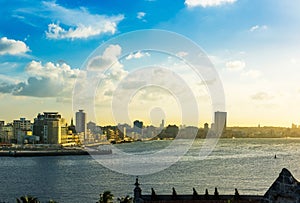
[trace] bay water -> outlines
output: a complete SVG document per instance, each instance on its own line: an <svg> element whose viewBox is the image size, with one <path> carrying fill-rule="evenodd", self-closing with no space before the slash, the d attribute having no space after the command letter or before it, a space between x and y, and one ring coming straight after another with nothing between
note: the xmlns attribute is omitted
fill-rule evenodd
<svg viewBox="0 0 300 203"><path fill-rule="evenodd" d="M212 195L216 186L220 194L234 194L234 188L238 189L240 194L263 195L278 176L283 167L289 169L295 177L300 179L300 139L293 138L281 139L245 139L220 139L211 154L203 160L198 159L199 149L205 140L195 140L188 153L168 168L153 174L139 176L140 186L143 194L150 194L152 187L159 194L171 194L174 186L178 194L192 194L192 187L196 189L199 194L204 194L206 187ZM28 157L0 157L0 201L14 202L17 197L29 194L36 197L43 202L53 199L58 202L96 202L99 198L99 194L107 190L111 191L116 198L128 195L133 196L134 183L136 176L115 172L101 165L90 156ZM154 141L128 143L113 145L119 149L127 153L137 154L142 153L151 153L163 149L171 144L172 140ZM160 162L169 158L162 156ZM181 140L183 146L187 140ZM113 155L104 155L109 156L113 159Z"/></svg>

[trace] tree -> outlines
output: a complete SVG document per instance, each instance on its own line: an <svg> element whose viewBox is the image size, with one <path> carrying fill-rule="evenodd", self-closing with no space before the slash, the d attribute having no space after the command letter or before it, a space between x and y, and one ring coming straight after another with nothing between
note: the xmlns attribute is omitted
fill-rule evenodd
<svg viewBox="0 0 300 203"><path fill-rule="evenodd" d="M118 198L118 201L121 203L132 203L132 197L129 197L128 195L125 197Z"/></svg>
<svg viewBox="0 0 300 203"><path fill-rule="evenodd" d="M50 200L46 203L59 203L53 200Z"/></svg>
<svg viewBox="0 0 300 203"><path fill-rule="evenodd" d="M100 198L99 202L96 203L112 203L113 198L113 194L109 191L106 191L102 194L100 194Z"/></svg>
<svg viewBox="0 0 300 203"><path fill-rule="evenodd" d="M16 201L17 199L17 203L40 203L40 201L35 197L28 195L27 196L23 196L18 199L17 197Z"/></svg>

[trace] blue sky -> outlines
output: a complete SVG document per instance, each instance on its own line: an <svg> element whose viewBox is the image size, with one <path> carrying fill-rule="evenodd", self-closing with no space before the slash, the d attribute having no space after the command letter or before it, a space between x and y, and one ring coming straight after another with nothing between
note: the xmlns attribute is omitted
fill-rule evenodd
<svg viewBox="0 0 300 203"><path fill-rule="evenodd" d="M226 98L226 108L229 125L241 125L245 126L262 125L289 126L292 122L300 124L300 109L299 105L300 97L299 77L300 55L300 16L299 12L300 6L299 1L261 0L144 0L135 1L123 0L97 1L93 0L87 1L16 1L0 0L1 17L0 22L0 118L8 122L23 116L32 119L41 111L54 110L61 112L63 116L69 119L73 116L72 101L72 91L77 77L85 61L97 47L112 38L128 32L144 29L161 29L174 32L189 38L200 46L210 58L216 69L223 84ZM114 120L99 116L98 123L103 124L112 123ZM212 122L209 113L204 113L204 118L199 123L200 127L205 122ZM150 124L151 120L140 112L134 115ZM108 112L110 108L102 107L99 112ZM175 123L179 120L170 118L169 121ZM121 62L120 68L125 69L126 65ZM117 54L117 48L112 53ZM131 56L137 58L142 56Z"/></svg>

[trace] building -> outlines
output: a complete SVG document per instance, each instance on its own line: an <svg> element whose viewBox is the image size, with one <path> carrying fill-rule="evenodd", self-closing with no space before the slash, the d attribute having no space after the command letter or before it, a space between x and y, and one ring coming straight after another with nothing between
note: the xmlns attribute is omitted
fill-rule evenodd
<svg viewBox="0 0 300 203"><path fill-rule="evenodd" d="M78 110L80 111L76 112L76 132L79 133L83 134L84 135L84 139L88 138L86 136L86 112L85 114L84 110Z"/></svg>
<svg viewBox="0 0 300 203"><path fill-rule="evenodd" d="M1 129L5 124L5 121L0 121L0 131Z"/></svg>
<svg viewBox="0 0 300 203"><path fill-rule="evenodd" d="M160 125L160 129L161 127L163 129L165 124L163 123L165 123L163 118L162 121Z"/></svg>
<svg viewBox="0 0 300 203"><path fill-rule="evenodd" d="M23 144L26 136L31 136L32 134L32 125L30 120L26 120L25 118L21 118L18 120L14 120L13 123L13 138L15 141L16 142L20 144Z"/></svg>
<svg viewBox="0 0 300 203"><path fill-rule="evenodd" d="M5 135L3 134L5 134L3 130L4 124L5 126L5 121L0 121L0 142L3 142Z"/></svg>
<svg viewBox="0 0 300 203"><path fill-rule="evenodd" d="M71 119L71 123L69 127L67 128L72 131L73 134L77 133L76 132L76 128L73 122L73 118Z"/></svg>
<svg viewBox="0 0 300 203"><path fill-rule="evenodd" d="M64 146L75 146L79 144L80 144L78 135L75 134L73 130L74 130L76 129L73 129L72 120L71 121L71 126L69 126L64 118L62 118L60 122L61 128L61 144Z"/></svg>
<svg viewBox="0 0 300 203"><path fill-rule="evenodd" d="M213 129L217 136L221 136L223 132L225 132L227 124L227 112L223 112L217 111L216 113L215 111L214 118L214 124Z"/></svg>
<svg viewBox="0 0 300 203"><path fill-rule="evenodd" d="M0 133L1 142L7 143L11 143L11 141L13 138L13 125L11 123L7 123L7 124L1 127L1 133L0 131L1 135Z"/></svg>
<svg viewBox="0 0 300 203"><path fill-rule="evenodd" d="M239 190L235 189L233 195L225 195L219 194L218 190L216 187L213 193L209 193L207 189L202 194L197 192L195 188L192 189L190 194L177 194L175 188L173 187L169 194L156 194L155 190L151 187L151 193L146 195L142 194L142 190L139 183L138 178L136 178L133 203L209 203L223 203L227 202L246 203L295 203L300 202L300 184L287 169L283 168L279 176L263 196L257 195L249 195L239 194Z"/></svg>
<svg viewBox="0 0 300 203"><path fill-rule="evenodd" d="M61 115L56 112L45 112L42 114L38 114L38 116L34 119L33 130L33 135L38 136L39 138L39 142L43 144L61 144Z"/></svg>

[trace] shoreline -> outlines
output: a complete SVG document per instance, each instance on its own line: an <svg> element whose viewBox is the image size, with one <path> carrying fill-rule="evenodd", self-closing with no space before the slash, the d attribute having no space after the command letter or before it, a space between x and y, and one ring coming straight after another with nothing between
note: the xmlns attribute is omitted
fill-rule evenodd
<svg viewBox="0 0 300 203"><path fill-rule="evenodd" d="M91 155L95 154L98 155L107 155L111 154L111 151L103 151L91 152L84 150L42 150L38 151L24 150L7 150L3 151L0 151L0 157L28 157L47 156L72 156Z"/></svg>
<svg viewBox="0 0 300 203"><path fill-rule="evenodd" d="M47 156L72 156L93 155L107 155L112 154L112 150L111 149L105 150L96 150L76 149L54 149L56 148L48 149L41 149L43 148L35 149L37 148L29 149L11 148L7 148L5 149L0 149L0 157L26 157ZM222 139L226 140L245 139L283 139L281 140L289 139L293 140L294 139L300 139L300 137L267 137L269 138L263 137L259 137L255 138L251 137L239 137L235 138L235 137L231 138L227 137L228 138L222 137L218 139ZM170 141L173 139L162 139L160 140L147 140L141 142L156 141ZM204 140L206 139L201 138L197 138L194 140ZM127 142L123 143L115 143L118 144L127 144ZM185 139L187 138L183 138L183 140ZM129 142L132 143L134 142Z"/></svg>

